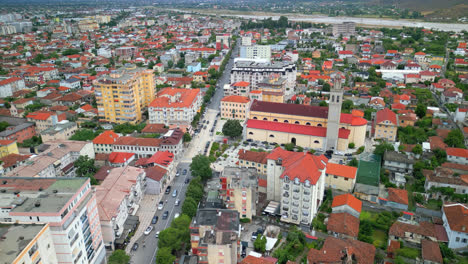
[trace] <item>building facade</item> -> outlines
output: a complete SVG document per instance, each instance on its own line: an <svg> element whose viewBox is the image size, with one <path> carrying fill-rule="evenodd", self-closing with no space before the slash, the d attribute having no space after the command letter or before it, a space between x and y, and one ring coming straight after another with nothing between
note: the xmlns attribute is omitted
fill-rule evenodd
<svg viewBox="0 0 468 264"><path fill-rule="evenodd" d="M373 132L374 130L374 139L382 139L390 142L394 142L396 140L398 124L398 118L396 114L388 108L384 108L376 113L376 117L374 123Z"/></svg>
<svg viewBox="0 0 468 264"><path fill-rule="evenodd" d="M445 204L442 208L442 217L444 224L445 229L449 240L448 247L453 249L466 248L468 245L468 232L467 228L468 218L468 206L464 204Z"/></svg>
<svg viewBox="0 0 468 264"><path fill-rule="evenodd" d="M240 58L253 59L264 59L268 61L272 60L271 59L271 47L268 45L250 45L248 46L241 46L240 49Z"/></svg>
<svg viewBox="0 0 468 264"><path fill-rule="evenodd" d="M248 97L232 95L224 97L221 101L221 118L232 119L240 120L241 121L245 121L249 111L250 107L250 100Z"/></svg>
<svg viewBox="0 0 468 264"><path fill-rule="evenodd" d="M102 121L114 123L124 123L128 122L133 124L141 122L144 110L154 98L155 94L155 87L153 70L138 68L133 65L126 65L126 67L113 72L109 75L101 76L92 83L95 88L95 92L99 116Z"/></svg>
<svg viewBox="0 0 468 264"><path fill-rule="evenodd" d="M54 126L50 127L47 129L43 130L40 134L43 142L45 142L57 140L66 140L73 136L78 129L77 124L74 122L70 122L66 120L65 120L58 123Z"/></svg>

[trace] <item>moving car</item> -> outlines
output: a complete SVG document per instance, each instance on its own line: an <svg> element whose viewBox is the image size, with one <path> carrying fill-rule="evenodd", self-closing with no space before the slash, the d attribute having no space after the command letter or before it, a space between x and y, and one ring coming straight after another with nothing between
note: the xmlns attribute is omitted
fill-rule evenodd
<svg viewBox="0 0 468 264"><path fill-rule="evenodd" d="M160 201L158 206L158 210L162 210L164 206L164 202L162 201Z"/></svg>
<svg viewBox="0 0 468 264"><path fill-rule="evenodd" d="M190 179L186 178L188 179L185 179L184 183L187 184L190 182Z"/></svg>
<svg viewBox="0 0 468 264"><path fill-rule="evenodd" d="M179 213L176 213L174 216L174 218L178 218L179 217Z"/></svg>
<svg viewBox="0 0 468 264"><path fill-rule="evenodd" d="M176 197L177 195L177 190L174 190L172 194L172 197Z"/></svg>
<svg viewBox="0 0 468 264"><path fill-rule="evenodd" d="M256 240L257 238L257 232L253 232L251 238L252 240Z"/></svg>
<svg viewBox="0 0 468 264"><path fill-rule="evenodd" d="M156 238L160 237L159 236L160 231L157 231L155 235Z"/></svg>
<svg viewBox="0 0 468 264"><path fill-rule="evenodd" d="M180 201L178 198L175 202L175 206L179 206L180 205Z"/></svg>
<svg viewBox="0 0 468 264"><path fill-rule="evenodd" d="M158 216L153 216L152 220L152 224L156 224L158 220Z"/></svg>
<svg viewBox="0 0 468 264"><path fill-rule="evenodd" d="M168 218L169 212L167 211L165 211L162 216L162 219L166 220Z"/></svg>
<svg viewBox="0 0 468 264"><path fill-rule="evenodd" d="M144 232L144 235L149 235L153 229L153 226L148 226Z"/></svg>
<svg viewBox="0 0 468 264"><path fill-rule="evenodd" d="M182 174L185 175L187 174L187 169L184 169Z"/></svg>

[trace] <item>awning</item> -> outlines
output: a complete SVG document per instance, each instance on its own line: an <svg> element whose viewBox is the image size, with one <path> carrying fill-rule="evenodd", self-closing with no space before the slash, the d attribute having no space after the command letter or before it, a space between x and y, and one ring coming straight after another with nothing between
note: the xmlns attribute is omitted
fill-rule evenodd
<svg viewBox="0 0 468 264"><path fill-rule="evenodd" d="M280 203L275 201L270 201L268 205L263 212L263 214L275 215L279 213L279 211Z"/></svg>

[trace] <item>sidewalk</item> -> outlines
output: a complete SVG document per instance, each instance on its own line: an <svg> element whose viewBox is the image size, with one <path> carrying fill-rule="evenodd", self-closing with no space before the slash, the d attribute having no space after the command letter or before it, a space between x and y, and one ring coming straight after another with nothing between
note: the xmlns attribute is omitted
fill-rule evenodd
<svg viewBox="0 0 468 264"><path fill-rule="evenodd" d="M136 215L139 217L140 223L139 227L130 241L126 248L126 254L130 254L133 244L142 236L144 231L151 223L153 216L157 210L157 205L164 194L162 193L158 195L154 195L146 194L140 203L139 209Z"/></svg>

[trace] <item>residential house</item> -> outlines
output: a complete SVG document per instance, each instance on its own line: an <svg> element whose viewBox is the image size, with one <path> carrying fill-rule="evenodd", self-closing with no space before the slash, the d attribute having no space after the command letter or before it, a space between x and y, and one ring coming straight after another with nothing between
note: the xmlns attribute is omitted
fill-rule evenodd
<svg viewBox="0 0 468 264"><path fill-rule="evenodd" d="M146 194L149 194L158 195L162 193L164 188L165 182L167 182L167 177L168 171L165 169L159 166L155 166L151 167L145 168L146 176Z"/></svg>
<svg viewBox="0 0 468 264"><path fill-rule="evenodd" d="M119 135L117 134L112 130L106 130L94 139L93 140L93 144L95 153L103 153L108 154L112 152L113 150L113 145L115 141L119 138Z"/></svg>
<svg viewBox="0 0 468 264"><path fill-rule="evenodd" d="M59 120L59 116L53 112L45 111L35 111L37 112L32 112L27 115L26 117L28 121L33 122L36 124L36 131L41 132L57 124L57 123L62 120ZM60 117L60 119L64 119L66 118Z"/></svg>
<svg viewBox="0 0 468 264"><path fill-rule="evenodd" d="M355 184L357 172L357 168L355 167L333 163L328 163L326 169L325 187L329 187L335 189L341 190L347 192L352 192Z"/></svg>
<svg viewBox="0 0 468 264"><path fill-rule="evenodd" d="M408 193L407 191L403 189L393 188L388 188L387 190L386 197L379 197L379 203L382 205L402 210L408 210Z"/></svg>
<svg viewBox="0 0 468 264"><path fill-rule="evenodd" d="M245 121L248 115L251 100L247 97L235 95L230 95L232 96L227 96L221 99L221 118L232 119L240 120L241 121Z"/></svg>
<svg viewBox="0 0 468 264"><path fill-rule="evenodd" d="M447 160L450 162L464 165L468 165L468 151L467 149L457 148L449 148L451 147L445 149L445 150L447 154Z"/></svg>
<svg viewBox="0 0 468 264"><path fill-rule="evenodd" d="M239 212L241 218L253 219L251 218L256 215L256 203L258 202L257 187L257 172L255 168L225 167L220 178L221 186L220 195L224 201L227 209L236 210Z"/></svg>
<svg viewBox="0 0 468 264"><path fill-rule="evenodd" d="M135 153L123 152L111 152L109 155L108 160L108 164L112 167L125 167L127 166L134 161L135 157Z"/></svg>
<svg viewBox="0 0 468 264"><path fill-rule="evenodd" d="M257 169L257 173L259 174L266 175L267 173L267 156L270 154L267 152L261 152L253 151L242 149L240 149L238 153L238 166L241 167L245 167L249 168L252 167Z"/></svg>
<svg viewBox="0 0 468 264"><path fill-rule="evenodd" d="M191 73L197 72L201 70L201 62L193 62L188 65L187 66L187 72L193 72Z"/></svg>
<svg viewBox="0 0 468 264"><path fill-rule="evenodd" d="M458 204L444 204L442 208L442 218L444 223L443 225L447 234L449 242L448 243L448 247L452 249L466 248L468 245L468 206L465 204L456 203Z"/></svg>
<svg viewBox="0 0 468 264"><path fill-rule="evenodd" d="M421 221L423 222L415 223L413 224L399 221L395 221L390 228L389 233L389 240L403 240L404 242L413 244L420 245L423 240L437 241L437 236L435 230L435 225L429 222Z"/></svg>
<svg viewBox="0 0 468 264"><path fill-rule="evenodd" d="M383 168L388 170L392 173L398 173L411 174L413 171L413 165L415 162L411 156L409 158L407 155L394 151L385 151L383 159L384 163L383 164Z"/></svg>
<svg viewBox="0 0 468 264"><path fill-rule="evenodd" d="M74 122L69 122L68 120L64 120L59 122L55 125L48 128L40 132L41 137L43 142L45 142L57 140L66 140L73 136L78 129L77 124Z"/></svg>
<svg viewBox="0 0 468 264"><path fill-rule="evenodd" d="M0 158L7 156L11 154L19 154L18 146L17 145L16 141L12 140L0 140Z"/></svg>
<svg viewBox="0 0 468 264"><path fill-rule="evenodd" d="M338 195L333 198L332 205L332 213L347 213L359 219L360 215L362 207L362 202L351 194L347 193L347 194Z"/></svg>
<svg viewBox="0 0 468 264"><path fill-rule="evenodd" d="M324 264L351 263L355 262L361 264L373 264L376 250L374 245L359 241L350 239L341 239L333 237L327 237L321 249L319 250L313 248L309 250L307 257L307 264Z"/></svg>
<svg viewBox="0 0 468 264"><path fill-rule="evenodd" d="M133 211L138 209L139 204L143 197L145 189L146 175L143 169L128 166L126 167L111 169L104 181L100 185L96 186L96 202L99 213L99 218L102 232L102 236L106 247L114 248L114 241L122 235L124 228L124 224L128 217Z"/></svg>
<svg viewBox="0 0 468 264"><path fill-rule="evenodd" d="M440 167L433 170L422 170L423 175L426 177L425 184L425 190L428 191L433 187L438 188L442 188L447 187L453 189L455 193L462 194L468 194L468 175L466 174L460 175L456 175L452 169ZM431 197L434 198L439 198L437 197Z"/></svg>
<svg viewBox="0 0 468 264"><path fill-rule="evenodd" d="M442 264L444 263L441 252L440 247L438 243L430 240L422 240L421 247L421 251L422 259L424 264Z"/></svg>
<svg viewBox="0 0 468 264"><path fill-rule="evenodd" d="M7 127L5 131L0 132L0 139L3 140L13 140L17 142L18 143L23 143L24 140L29 139L36 135L35 126L35 124L31 122L24 122L22 123L17 124L19 125L14 125Z"/></svg>
<svg viewBox="0 0 468 264"><path fill-rule="evenodd" d="M9 97L7 96L12 96L14 92L25 89L25 83L23 79L16 77L10 77L12 78L0 79L0 98Z"/></svg>
<svg viewBox="0 0 468 264"><path fill-rule="evenodd" d="M374 121L373 129L374 139L382 139L386 140L390 142L394 142L396 140L398 124L398 120L397 116L394 112L387 108L381 110L376 113L376 117Z"/></svg>
<svg viewBox="0 0 468 264"><path fill-rule="evenodd" d="M127 152L136 154L136 158L147 157L151 157L154 153L158 151L162 140L154 138L137 138L129 136L124 136L116 139L112 147L112 152Z"/></svg>

